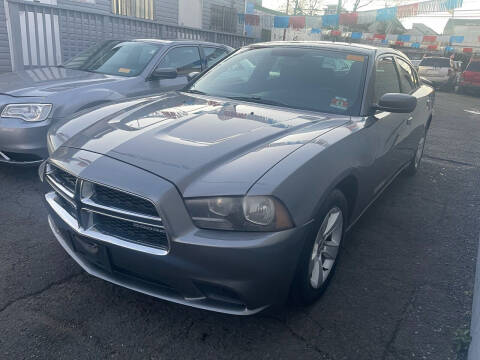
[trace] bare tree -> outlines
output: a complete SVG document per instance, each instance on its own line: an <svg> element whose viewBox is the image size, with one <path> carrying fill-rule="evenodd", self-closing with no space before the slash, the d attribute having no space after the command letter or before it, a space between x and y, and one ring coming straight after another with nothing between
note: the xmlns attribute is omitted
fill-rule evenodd
<svg viewBox="0 0 480 360"><path fill-rule="evenodd" d="M373 3L376 0L369 0L361 2L363 1L361 0L355 0L355 2L353 8L353 12L355 12L359 9L363 7L367 6Z"/></svg>
<svg viewBox="0 0 480 360"><path fill-rule="evenodd" d="M313 16L322 14L322 6L323 0L283 0L280 7L281 11L285 12L292 15L309 15ZM289 3L288 10L287 9L287 3Z"/></svg>

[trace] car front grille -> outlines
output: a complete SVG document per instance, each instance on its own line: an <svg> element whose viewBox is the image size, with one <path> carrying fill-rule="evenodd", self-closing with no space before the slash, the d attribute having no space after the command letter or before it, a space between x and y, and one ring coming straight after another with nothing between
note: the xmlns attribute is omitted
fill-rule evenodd
<svg viewBox="0 0 480 360"><path fill-rule="evenodd" d="M126 221L101 214L95 214L96 221L94 222L97 223L96 228L101 232L112 236L121 238L129 241L133 241L140 244L154 247L164 249L168 247L168 240L165 231L157 227L151 225Z"/></svg>
<svg viewBox="0 0 480 360"><path fill-rule="evenodd" d="M62 186L68 190L72 193L76 192L75 191L76 182L77 178L69 173L57 167L56 167L51 166L51 171L49 175L52 178Z"/></svg>
<svg viewBox="0 0 480 360"><path fill-rule="evenodd" d="M60 207L62 211L56 211L58 215L78 233L84 234L102 241L111 242L116 244L129 243L168 251L169 245L168 238L161 219L154 205L151 201L134 194L127 193L104 185L100 185L77 177L55 166L48 165L45 177L50 186L55 190L49 194L54 194L54 207Z"/></svg>
<svg viewBox="0 0 480 360"><path fill-rule="evenodd" d="M114 189L99 185L94 185L94 191L92 199L99 204L109 207L126 210L131 212L153 216L158 216L158 213L153 204L148 200L135 196Z"/></svg>

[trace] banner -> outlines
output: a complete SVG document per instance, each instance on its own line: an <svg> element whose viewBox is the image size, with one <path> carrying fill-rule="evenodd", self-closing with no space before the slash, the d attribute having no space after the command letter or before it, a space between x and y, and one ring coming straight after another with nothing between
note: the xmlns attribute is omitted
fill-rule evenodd
<svg viewBox="0 0 480 360"><path fill-rule="evenodd" d="M451 36L450 39L450 43L463 43L464 40L464 36Z"/></svg>
<svg viewBox="0 0 480 360"><path fill-rule="evenodd" d="M260 23L260 17L257 15L249 14L245 14L245 24L254 26L258 26Z"/></svg>
<svg viewBox="0 0 480 360"><path fill-rule="evenodd" d="M288 28L289 24L289 16L275 16L274 19L274 27L277 28Z"/></svg>
<svg viewBox="0 0 480 360"><path fill-rule="evenodd" d="M289 26L295 29L300 29L305 28L306 24L306 21L305 16L290 16L289 21Z"/></svg>
<svg viewBox="0 0 480 360"><path fill-rule="evenodd" d="M417 15L418 13L419 4L417 3L414 4L406 5L399 6L397 10L397 17L399 18L412 17Z"/></svg>
<svg viewBox="0 0 480 360"><path fill-rule="evenodd" d="M330 14L332 15L324 15L322 18L322 25L326 27L331 26L337 26L339 22L339 15L335 14Z"/></svg>
<svg viewBox="0 0 480 360"><path fill-rule="evenodd" d="M358 13L341 13L339 17L339 24L342 25L352 25L357 24L358 17Z"/></svg>
<svg viewBox="0 0 480 360"><path fill-rule="evenodd" d="M389 8L386 8L377 10L377 14L376 19L378 21L388 21L395 18L397 13L397 7L393 7Z"/></svg>

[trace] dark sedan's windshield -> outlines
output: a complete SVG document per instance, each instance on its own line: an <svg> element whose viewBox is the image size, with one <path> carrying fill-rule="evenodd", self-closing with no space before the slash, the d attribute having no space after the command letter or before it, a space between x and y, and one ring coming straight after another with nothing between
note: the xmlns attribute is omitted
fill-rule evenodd
<svg viewBox="0 0 480 360"><path fill-rule="evenodd" d="M361 104L367 57L353 53L305 48L252 48L239 53L227 59L215 67L191 86L190 91L204 94L273 105L309 110L342 114L355 115L359 113Z"/></svg>
<svg viewBox="0 0 480 360"><path fill-rule="evenodd" d="M118 41L107 41L90 48L63 64L65 68L95 72L104 74L125 76L130 77L139 75L157 52L161 49L161 45L143 42L128 41L124 42Z"/></svg>

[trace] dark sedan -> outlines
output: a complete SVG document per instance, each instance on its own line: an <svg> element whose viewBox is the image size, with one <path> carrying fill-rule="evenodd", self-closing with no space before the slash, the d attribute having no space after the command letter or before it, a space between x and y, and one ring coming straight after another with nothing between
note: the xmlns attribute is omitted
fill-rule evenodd
<svg viewBox="0 0 480 360"><path fill-rule="evenodd" d="M0 75L0 161L12 164L37 164L47 157L46 132L52 124L67 121L74 113L104 104L117 102L125 98L143 96L181 88L189 82L188 74L202 71L231 53L233 49L227 46L199 41L167 41L147 39L126 41L110 40L94 46L68 61L63 66L39 68ZM160 78L156 72L157 68L168 68L172 70L169 78Z"/></svg>
<svg viewBox="0 0 480 360"><path fill-rule="evenodd" d="M97 109L55 129L48 135L54 152L40 170L40 177L51 186L46 196L51 229L64 249L90 274L122 286L160 298L196 307L233 314L251 314L284 302L289 294L299 304L310 304L322 294L332 277L345 235L365 210L403 170L413 175L419 167L433 110L434 90L421 82L407 57L396 50L338 43L283 43L252 44L207 71L182 91L166 93L154 98L137 99Z"/></svg>

